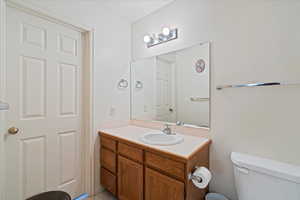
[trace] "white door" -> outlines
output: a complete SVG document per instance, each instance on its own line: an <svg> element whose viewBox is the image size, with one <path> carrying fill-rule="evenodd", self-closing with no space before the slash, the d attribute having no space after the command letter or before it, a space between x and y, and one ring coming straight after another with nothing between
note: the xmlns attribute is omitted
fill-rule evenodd
<svg viewBox="0 0 300 200"><path fill-rule="evenodd" d="M73 197L81 192L80 160L81 112L81 54L81 33L35 16L27 14L12 8L8 8L7 13L7 99L11 106L8 116L8 127L19 127L19 132L14 135L8 133L5 141L6 161L6 200L23 200L33 195L50 190L63 190L69 192Z"/></svg>
<svg viewBox="0 0 300 200"><path fill-rule="evenodd" d="M156 120L161 121L173 122L172 121L173 115L175 110L174 105L172 98L173 97L172 90L172 77L173 73L172 66L174 66L170 63L161 59L157 59L156 80Z"/></svg>

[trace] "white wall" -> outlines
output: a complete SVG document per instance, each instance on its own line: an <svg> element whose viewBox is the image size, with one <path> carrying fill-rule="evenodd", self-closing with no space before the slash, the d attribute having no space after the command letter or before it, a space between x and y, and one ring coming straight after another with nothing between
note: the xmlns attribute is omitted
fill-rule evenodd
<svg viewBox="0 0 300 200"><path fill-rule="evenodd" d="M298 165L300 165L299 127L300 99L299 87L281 87L248 89L244 88L219 91L215 89L218 84L242 83L252 81L280 81L299 82L300 67L299 53L300 39L299 35L300 29L300 22L299 18L300 2L295 0L230 0L222 1L200 0L176 0L175 2L159 11L133 24L133 55L134 59L151 56L186 47L204 41L212 41L212 117L211 132L213 143L211 150L211 167L214 177L210 187L212 191L217 191L223 193L234 200L236 199L232 166L230 160L230 152L235 151L248 153ZM179 39L175 41L147 49L143 43L143 35L147 33L154 33L160 31L163 25L179 28Z"/></svg>
<svg viewBox="0 0 300 200"><path fill-rule="evenodd" d="M117 90L117 82L122 78L129 80L129 73L131 57L131 24L105 7L101 7L97 2L90 1L86 2L82 1L71 4L67 1L57 1L23 0L25 1L50 11L54 11L72 20L88 26L95 28L95 58L94 63L95 67L94 72L94 115L95 135L98 135L96 131L100 128L116 122L129 120L130 110L130 89L124 90ZM99 142L98 138L95 142L95 159L96 169L95 182L96 190L99 190L100 182L99 173L100 169L99 160Z"/></svg>

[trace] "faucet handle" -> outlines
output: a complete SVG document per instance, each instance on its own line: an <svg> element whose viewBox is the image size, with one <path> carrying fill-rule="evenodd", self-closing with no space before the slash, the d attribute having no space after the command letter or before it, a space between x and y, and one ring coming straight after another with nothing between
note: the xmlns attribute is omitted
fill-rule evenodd
<svg viewBox="0 0 300 200"><path fill-rule="evenodd" d="M185 123L181 121L177 121L176 124L178 126L183 126L184 124Z"/></svg>

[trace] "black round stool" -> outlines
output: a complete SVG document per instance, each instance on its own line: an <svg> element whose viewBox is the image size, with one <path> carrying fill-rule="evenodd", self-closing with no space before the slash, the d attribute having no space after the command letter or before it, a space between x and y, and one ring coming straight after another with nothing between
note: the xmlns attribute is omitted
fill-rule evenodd
<svg viewBox="0 0 300 200"><path fill-rule="evenodd" d="M28 200L72 200L70 196L70 195L65 192L61 191L49 191L51 192L47 192L39 194L27 199Z"/></svg>

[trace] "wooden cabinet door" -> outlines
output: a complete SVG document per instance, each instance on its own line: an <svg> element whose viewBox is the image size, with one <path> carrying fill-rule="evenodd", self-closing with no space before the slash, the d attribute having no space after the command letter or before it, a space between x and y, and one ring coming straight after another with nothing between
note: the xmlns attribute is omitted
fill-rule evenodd
<svg viewBox="0 0 300 200"><path fill-rule="evenodd" d="M119 200L143 200L143 167L142 165L130 160L125 158L121 156L118 156L118 196Z"/></svg>
<svg viewBox="0 0 300 200"><path fill-rule="evenodd" d="M116 195L116 176L104 168L101 168L100 174L101 172L100 181L100 182L103 187L114 195Z"/></svg>
<svg viewBox="0 0 300 200"><path fill-rule="evenodd" d="M176 180L153 170L148 168L146 168L145 181L145 200L184 200L184 183Z"/></svg>

